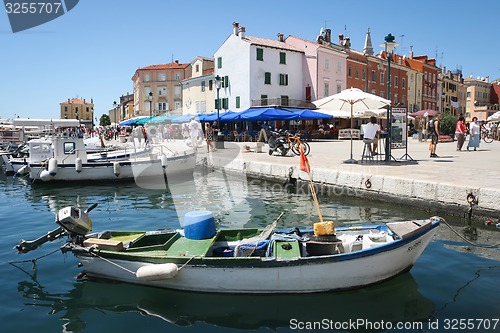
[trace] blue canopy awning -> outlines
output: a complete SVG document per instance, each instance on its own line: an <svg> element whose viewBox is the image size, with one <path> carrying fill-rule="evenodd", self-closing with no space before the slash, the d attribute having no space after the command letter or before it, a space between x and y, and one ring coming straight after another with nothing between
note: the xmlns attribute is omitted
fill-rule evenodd
<svg viewBox="0 0 500 333"><path fill-rule="evenodd" d="M219 117L221 122L230 121L234 121L237 120L233 118L234 113L235 114L239 114L241 112L225 111L223 112L219 112ZM203 122L208 122L215 121L218 119L217 115L217 111L212 113L204 114L199 114L199 120Z"/></svg>
<svg viewBox="0 0 500 333"><path fill-rule="evenodd" d="M161 123L169 123L173 121L175 119L181 116L177 115L172 115L166 116L168 115L164 115L162 116L158 116L151 119L150 123L158 124Z"/></svg>
<svg viewBox="0 0 500 333"><path fill-rule="evenodd" d="M291 120L298 119L298 115L295 114L289 111L284 110L276 107L267 107L263 108L250 108L246 110L241 113L241 120L261 121L282 120Z"/></svg>
<svg viewBox="0 0 500 333"><path fill-rule="evenodd" d="M118 124L120 126L136 126L140 120L146 118L146 119L150 117L147 116L138 116L140 117L136 117L128 119L123 121Z"/></svg>
<svg viewBox="0 0 500 333"><path fill-rule="evenodd" d="M285 110L293 112L293 113L298 115L298 120L302 120L321 119L326 119L333 118L333 116L331 115L316 111L308 109L307 109L286 108L285 109Z"/></svg>
<svg viewBox="0 0 500 333"><path fill-rule="evenodd" d="M195 116L195 119L199 121L199 119L198 115L189 114L189 113L178 117L172 120L173 123L186 123L190 121L192 116Z"/></svg>

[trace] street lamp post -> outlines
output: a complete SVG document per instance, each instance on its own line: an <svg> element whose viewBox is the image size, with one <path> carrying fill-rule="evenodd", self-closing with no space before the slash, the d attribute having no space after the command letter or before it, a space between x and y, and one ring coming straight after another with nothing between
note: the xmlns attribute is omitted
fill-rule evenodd
<svg viewBox="0 0 500 333"><path fill-rule="evenodd" d="M390 33L384 38L385 43L379 46L385 47L385 51L387 59L388 64L387 81L387 99L391 101L391 73L390 75L392 57L392 53L395 47L399 45L398 43L394 42L395 37ZM385 161L388 162L391 160L391 150L392 128L392 111L391 104L388 105L387 118L387 132L385 152Z"/></svg>
<svg viewBox="0 0 500 333"><path fill-rule="evenodd" d="M113 120L115 124L115 127L117 127L117 122L118 124L116 116L117 105L117 102L115 101L113 102L114 110L114 118Z"/></svg>
<svg viewBox="0 0 500 333"><path fill-rule="evenodd" d="M214 80L217 93L216 105L217 109L217 123L219 131L218 132L217 138L216 145L215 145L217 149L224 148L223 134L221 130L222 129L220 121L220 102L219 93L221 86L222 82L222 78L218 75L217 75Z"/></svg>
<svg viewBox="0 0 500 333"><path fill-rule="evenodd" d="M150 121L152 117L152 105L153 95L152 91L150 91L148 97L149 102L150 106Z"/></svg>

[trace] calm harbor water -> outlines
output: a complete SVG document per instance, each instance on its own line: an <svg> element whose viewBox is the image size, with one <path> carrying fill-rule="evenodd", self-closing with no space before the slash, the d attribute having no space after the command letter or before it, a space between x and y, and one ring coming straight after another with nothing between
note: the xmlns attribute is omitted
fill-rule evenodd
<svg viewBox="0 0 500 333"><path fill-rule="evenodd" d="M213 173L203 177L197 177L194 183L182 185L174 191L145 189L132 184L109 184L85 186L32 186L21 180L0 174L0 220L2 224L0 279L0 320L3 332L233 332L248 330L263 332L276 331L312 331L308 325L321 322L322 327L341 332L376 332L392 326L392 331L415 332L441 332L451 330L454 322L459 329L459 319L474 319L474 328L470 332L500 332L500 309L499 294L500 254L498 249L483 249L469 246L442 224L437 235L410 272L383 284L358 290L307 295L251 296L212 295L171 291L125 284L76 280L78 260L70 254L54 253L38 260L34 271L32 262L17 263L15 267L8 262L33 259L57 250L63 241L46 244L40 249L26 255L17 255L13 248L21 238L34 239L55 228L54 213L63 206L74 205L85 207L97 202L99 206L90 213L95 231L110 229L136 230L180 227L178 216L190 210L204 208L214 212L220 227L264 226L270 223L284 210L285 214L280 223L281 227L309 226L316 213L310 196L293 186L252 180L244 183L232 176ZM320 197L323 215L341 225L428 218L430 213L404 207L331 195ZM500 243L500 232L495 227L479 224L464 228L464 220L445 217L461 233L480 243ZM407 329L396 330L397 322L405 323ZM354 321L367 323L363 326L347 326Z"/></svg>

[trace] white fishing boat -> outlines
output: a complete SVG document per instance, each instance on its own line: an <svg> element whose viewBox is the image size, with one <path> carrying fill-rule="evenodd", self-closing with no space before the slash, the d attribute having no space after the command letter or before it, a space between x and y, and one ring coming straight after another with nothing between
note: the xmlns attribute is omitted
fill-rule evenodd
<svg viewBox="0 0 500 333"><path fill-rule="evenodd" d="M334 235L317 235L316 224L313 229L276 230L278 219L264 229L226 229L216 230L212 214L207 211L195 211L185 214L183 229L175 230L142 231L109 231L90 233L92 225L87 213L97 205L95 204L85 211L75 207L67 207L60 210L56 217L58 228L33 241L21 241L17 248L21 254L31 251L48 241L67 236L69 241L60 248L64 252L72 252L81 262L85 274L90 278L99 278L171 289L201 292L236 293L305 293L358 288L382 282L410 270L433 237L441 220L438 216L426 220L395 222L385 224L337 228Z"/></svg>
<svg viewBox="0 0 500 333"><path fill-rule="evenodd" d="M147 178L162 176L175 176L179 174L188 174L194 171L196 160L196 155L194 151L185 151L181 153L159 151L153 154L149 148L131 148L127 151L108 152L104 155L99 153L93 154L88 154L82 138L53 136L29 140L29 156L24 158L3 157L5 164L5 169L21 175L29 175L30 180L40 180L44 182L67 181L71 182L82 181L105 181L128 180L136 179L140 177Z"/></svg>

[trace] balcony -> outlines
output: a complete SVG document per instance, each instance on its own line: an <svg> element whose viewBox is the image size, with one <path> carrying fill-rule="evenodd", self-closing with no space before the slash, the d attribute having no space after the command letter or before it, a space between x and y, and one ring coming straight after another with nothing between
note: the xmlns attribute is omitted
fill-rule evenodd
<svg viewBox="0 0 500 333"><path fill-rule="evenodd" d="M278 98L257 99L251 100L251 107L266 106L277 106L284 107L303 108L316 109L315 105L311 102L303 100L289 99L277 97Z"/></svg>

